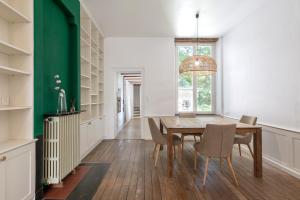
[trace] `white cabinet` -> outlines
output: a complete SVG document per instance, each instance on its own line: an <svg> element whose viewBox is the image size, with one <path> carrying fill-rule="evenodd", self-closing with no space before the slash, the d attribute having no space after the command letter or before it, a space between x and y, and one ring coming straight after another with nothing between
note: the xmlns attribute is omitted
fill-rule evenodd
<svg viewBox="0 0 300 200"><path fill-rule="evenodd" d="M0 155L0 200L21 200L19 199L26 200L33 199L35 194L34 195L35 187L35 145L33 142L22 147L20 147L14 150L9 151Z"/></svg>
<svg viewBox="0 0 300 200"><path fill-rule="evenodd" d="M0 161L0 200L4 200L5 198L5 165L3 161Z"/></svg>
<svg viewBox="0 0 300 200"><path fill-rule="evenodd" d="M99 117L99 118L94 119L86 123L81 124L80 129L80 151L81 159L85 157L90 151L92 151L95 146L103 139L104 129L103 117Z"/></svg>
<svg viewBox="0 0 300 200"><path fill-rule="evenodd" d="M81 124L80 127L80 157L82 158L84 157L86 152L88 149L88 125L86 122L85 124Z"/></svg>
<svg viewBox="0 0 300 200"><path fill-rule="evenodd" d="M95 139L95 123L96 122L92 121L88 123L88 148L91 148L97 141Z"/></svg>
<svg viewBox="0 0 300 200"><path fill-rule="evenodd" d="M102 130L104 130L104 126L103 119L104 118L100 117L94 120L95 136L95 140L97 141L102 140L104 135L103 136L104 131Z"/></svg>

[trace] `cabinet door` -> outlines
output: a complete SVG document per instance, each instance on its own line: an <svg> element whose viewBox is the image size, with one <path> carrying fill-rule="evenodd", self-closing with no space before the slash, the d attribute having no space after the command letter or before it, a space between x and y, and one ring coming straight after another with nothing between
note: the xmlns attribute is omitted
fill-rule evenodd
<svg viewBox="0 0 300 200"><path fill-rule="evenodd" d="M100 139L101 134L100 131L100 123L101 123L100 119L96 119L95 122L95 140L98 142Z"/></svg>
<svg viewBox="0 0 300 200"><path fill-rule="evenodd" d="M93 147L95 143L94 130L94 126L93 122L89 122L88 125L88 149L92 148Z"/></svg>
<svg viewBox="0 0 300 200"><path fill-rule="evenodd" d="M81 124L80 127L80 155L82 159L88 149L88 124Z"/></svg>
<svg viewBox="0 0 300 200"><path fill-rule="evenodd" d="M4 200L5 198L5 168L4 164L5 165L4 161L0 161L0 200ZM0 157L1 159L1 154Z"/></svg>
<svg viewBox="0 0 300 200"><path fill-rule="evenodd" d="M6 160L2 164L0 171L4 172L4 200L18 200L22 199L25 200L34 198L35 176L35 143L25 146L4 154L1 156L6 156Z"/></svg>
<svg viewBox="0 0 300 200"><path fill-rule="evenodd" d="M102 140L104 137L104 121L103 117L99 117L98 130L98 140Z"/></svg>
<svg viewBox="0 0 300 200"><path fill-rule="evenodd" d="M93 131L94 145L96 145L97 144L99 139L98 138L99 130L98 132L99 120L97 119L96 118L93 122Z"/></svg>

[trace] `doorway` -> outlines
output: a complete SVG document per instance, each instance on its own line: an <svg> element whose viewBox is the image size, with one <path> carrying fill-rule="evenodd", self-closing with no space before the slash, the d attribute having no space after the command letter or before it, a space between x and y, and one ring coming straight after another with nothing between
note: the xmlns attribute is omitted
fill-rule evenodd
<svg viewBox="0 0 300 200"><path fill-rule="evenodd" d="M117 113L116 126L118 134L117 138L128 139L141 139L141 125L142 107L142 103L141 99L142 95L142 72L117 72L117 89L116 95L117 103L116 107ZM131 132L135 132L135 134L129 134L127 129L130 129Z"/></svg>
<svg viewBox="0 0 300 200"><path fill-rule="evenodd" d="M133 114L133 118L140 118L140 86L142 85L138 84L134 84L133 87L133 106L134 104L133 109L134 109Z"/></svg>

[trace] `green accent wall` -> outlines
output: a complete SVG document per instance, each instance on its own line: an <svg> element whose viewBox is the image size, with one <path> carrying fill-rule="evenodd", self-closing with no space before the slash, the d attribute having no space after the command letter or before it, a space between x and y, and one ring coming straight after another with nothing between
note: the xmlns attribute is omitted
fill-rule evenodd
<svg viewBox="0 0 300 200"><path fill-rule="evenodd" d="M62 88L66 89L67 104L69 109L71 99L75 99L76 109L80 109L80 4L78 0L35 0L34 3L34 133L35 137L43 134L43 122L45 113L55 113L57 108L57 91L54 90L55 85L54 80L54 75L59 74L62 81Z"/></svg>

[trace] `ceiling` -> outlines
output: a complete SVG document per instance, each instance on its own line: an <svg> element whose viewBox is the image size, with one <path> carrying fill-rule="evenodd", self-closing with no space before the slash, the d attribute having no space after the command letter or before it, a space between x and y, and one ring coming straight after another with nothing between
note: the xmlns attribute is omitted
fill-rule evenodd
<svg viewBox="0 0 300 200"><path fill-rule="evenodd" d="M105 37L196 37L196 24L195 13L200 10L199 27L199 36L204 37L211 37L220 36L225 33L261 6L268 0L81 0L88 9L104 33Z"/></svg>

